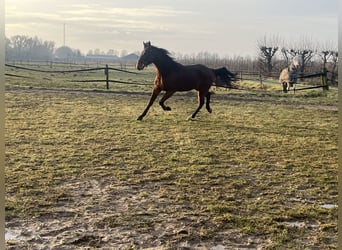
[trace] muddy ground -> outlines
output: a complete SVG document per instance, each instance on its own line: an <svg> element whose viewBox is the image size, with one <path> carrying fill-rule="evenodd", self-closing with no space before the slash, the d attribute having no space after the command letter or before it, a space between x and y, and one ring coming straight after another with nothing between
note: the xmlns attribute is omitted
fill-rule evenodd
<svg viewBox="0 0 342 250"><path fill-rule="evenodd" d="M164 203L158 191L158 186L126 186L113 179L101 182L90 180L85 182L69 181L65 186L65 196L56 207L53 213L36 218L28 218L24 220L13 219L6 224L6 235L8 249L59 249L63 250L74 249L161 249L263 249L268 242L260 238L245 237L228 231L222 232L213 239L197 239L199 235L196 231L203 227L211 227L205 224L209 218L192 215L190 210L180 218L178 211L185 208L178 208L172 204ZM138 227L131 227L138 222L129 220L139 220ZM136 218L127 218L132 216L133 210ZM171 216L174 211L175 217ZM141 194L144 189L144 195ZM127 220L123 220L126 216Z"/></svg>

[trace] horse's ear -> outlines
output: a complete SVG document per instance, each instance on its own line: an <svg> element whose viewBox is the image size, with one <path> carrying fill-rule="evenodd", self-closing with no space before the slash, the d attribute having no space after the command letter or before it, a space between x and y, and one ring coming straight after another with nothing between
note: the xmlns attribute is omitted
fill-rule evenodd
<svg viewBox="0 0 342 250"><path fill-rule="evenodd" d="M143 43L145 49L151 46L151 42L149 40L148 42L145 43L144 41Z"/></svg>

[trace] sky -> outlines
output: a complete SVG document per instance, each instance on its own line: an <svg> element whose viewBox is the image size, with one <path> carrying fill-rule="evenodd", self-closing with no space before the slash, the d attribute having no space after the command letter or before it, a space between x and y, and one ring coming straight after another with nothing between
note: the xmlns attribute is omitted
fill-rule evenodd
<svg viewBox="0 0 342 250"><path fill-rule="evenodd" d="M86 53L97 48L106 53L110 48L119 51L125 50L129 53L143 50L143 41L151 41L152 45L164 48L173 53L187 54L191 55L201 52L216 53L220 56L256 56L258 41L263 41L266 36L266 42L271 44L275 37L285 46L303 41L309 41L313 45L329 46L337 49L338 37L338 0L96 0L5 0L5 35L9 38L16 35L36 36L44 40L56 42L56 49L64 44L64 23L65 25L65 45L75 49L80 49L82 53Z"/></svg>

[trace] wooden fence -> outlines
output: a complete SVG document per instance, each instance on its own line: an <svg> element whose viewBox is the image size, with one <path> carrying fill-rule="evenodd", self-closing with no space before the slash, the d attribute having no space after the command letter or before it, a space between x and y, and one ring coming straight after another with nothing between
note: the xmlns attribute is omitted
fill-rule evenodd
<svg viewBox="0 0 342 250"><path fill-rule="evenodd" d="M80 80L74 80L70 82L105 82L106 84L106 89L109 89L109 83L112 82L118 83L133 84L139 85L139 83L128 82L124 81L112 80L109 79L109 75L110 70L122 72L132 74L138 74L135 72L133 72L126 70L110 67L106 63L105 67L100 67L83 69L69 70L48 70L34 69L15 65L7 64L5 64L6 67L23 70L35 72L48 73L62 73L60 74L71 73L82 72L99 71L104 70L105 79ZM6 73L5 75L15 77L24 77L18 75Z"/></svg>
<svg viewBox="0 0 342 250"><path fill-rule="evenodd" d="M84 72L99 71L104 71L105 79L78 80L73 80L69 82L102 82L106 83L106 89L109 89L109 83L118 83L140 85L147 85L141 83L124 81L114 80L110 80L110 70L117 71L136 75L139 73L112 67L109 67L107 63L104 67L86 68L87 69L64 70L48 70L36 69L15 65L9 64L5 64L6 67L22 70L37 72L48 73L59 73L63 74L68 73ZM266 76L261 72L257 72L240 71L236 72L237 78L240 81L246 80L259 81L262 86L265 80L269 78L278 78L280 73L278 72L274 72L270 73ZM328 83L329 81L327 76L328 72L326 69L319 73L301 76L298 76L297 79L314 78L320 78L321 84L319 85L304 87L295 90L298 91L307 89L322 88L324 91L329 89ZM23 77L23 76L7 73L5 75L13 77Z"/></svg>
<svg viewBox="0 0 342 250"><path fill-rule="evenodd" d="M328 69L323 69L322 72L307 75L297 76L296 79L321 78L320 79L320 84L317 84L314 86L303 87L298 89L294 89L294 91L297 91L311 89L321 88L324 90L328 90L329 88L329 82L333 83L337 86L337 81L332 79L329 79L328 76L329 71L326 70ZM278 79L280 73L276 72L272 72L268 74L267 73L267 77L260 72L245 72L241 71L236 73L238 77L237 77L239 81L248 80L259 81L261 85L263 84L265 79L272 78Z"/></svg>

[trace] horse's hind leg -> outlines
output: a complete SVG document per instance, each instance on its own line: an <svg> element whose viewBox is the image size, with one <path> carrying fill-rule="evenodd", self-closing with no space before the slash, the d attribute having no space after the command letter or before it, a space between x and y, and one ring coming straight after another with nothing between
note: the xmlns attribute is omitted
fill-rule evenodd
<svg viewBox="0 0 342 250"><path fill-rule="evenodd" d="M143 118L147 113L150 108L153 104L153 103L161 91L159 88L154 88L148 104L143 112L137 119L138 120L142 120Z"/></svg>
<svg viewBox="0 0 342 250"><path fill-rule="evenodd" d="M197 114L200 110L204 104L204 99L205 95L199 91L198 94L198 106L194 113L187 119L191 120L189 119L194 119Z"/></svg>
<svg viewBox="0 0 342 250"><path fill-rule="evenodd" d="M210 107L210 100L211 94L209 91L206 95L206 108L209 113L212 113L212 109Z"/></svg>
<svg viewBox="0 0 342 250"><path fill-rule="evenodd" d="M172 110L171 109L171 107L167 106L165 106L164 102L169 98L176 92L174 91L167 91L164 95L159 102L159 103L163 109L163 110L168 111Z"/></svg>

